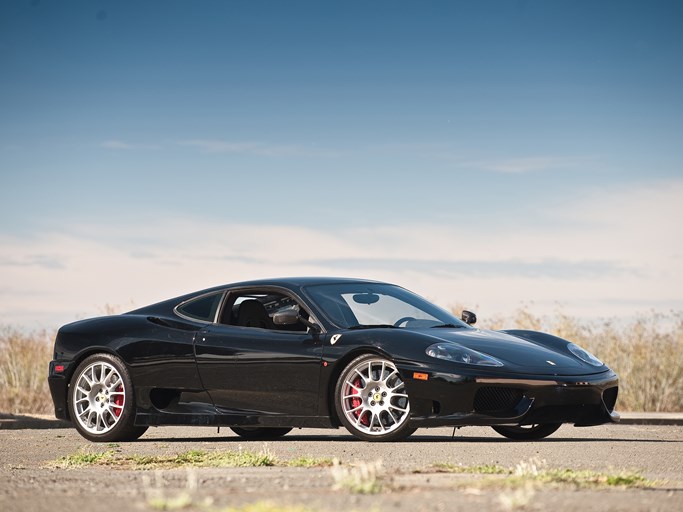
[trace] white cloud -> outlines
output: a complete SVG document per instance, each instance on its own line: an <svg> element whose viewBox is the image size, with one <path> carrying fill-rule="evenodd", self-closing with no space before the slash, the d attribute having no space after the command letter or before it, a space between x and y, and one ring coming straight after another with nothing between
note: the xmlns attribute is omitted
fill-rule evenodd
<svg viewBox="0 0 683 512"><path fill-rule="evenodd" d="M387 144L371 146L370 150L394 154L400 153L413 154L423 158L433 158L447 161L459 168L472 170L473 169L506 174L521 174L577 168L585 168L586 164L595 161L597 157L589 156L536 155L517 157L486 158L482 159L473 157L471 152L455 148L452 144L438 143L402 143L398 144Z"/></svg>
<svg viewBox="0 0 683 512"><path fill-rule="evenodd" d="M102 142L100 146L107 149L118 150L128 150L151 149L158 149L161 147L157 145L141 144L135 144L123 141L116 139L111 139Z"/></svg>
<svg viewBox="0 0 683 512"><path fill-rule="evenodd" d="M50 327L83 316L99 314L104 304L145 304L201 288L245 279L289 275L332 275L364 277L395 282L448 306L457 302L480 307L480 314L510 313L523 301L534 301L538 313L550 313L561 302L569 313L587 316L625 316L654 307L683 309L683 239L678 235L683 214L683 181L662 184L621 189L563 202L559 208L543 213L548 227L520 225L514 232L492 229L483 232L469 223L460 226L425 224L367 227L332 231L294 226L229 224L197 219L142 220L126 226L83 225L69 232L44 234L29 238L0 234L0 323Z"/></svg>
<svg viewBox="0 0 683 512"><path fill-rule="evenodd" d="M466 161L460 163L461 167L468 167L490 171L512 174L518 174L554 170L574 167L578 164L585 165L586 159L550 156L527 156L529 157Z"/></svg>
<svg viewBox="0 0 683 512"><path fill-rule="evenodd" d="M335 157L340 155L340 152L336 151L296 145L280 145L257 142L240 142L211 139L194 139L178 141L178 145L195 148L207 153L223 153L246 154L261 156L276 157Z"/></svg>
<svg viewBox="0 0 683 512"><path fill-rule="evenodd" d="M239 153L252 152L256 150L260 147L260 143L250 142L229 142L220 140L202 139L194 139L179 141L178 144L182 146L194 147L203 151L213 153Z"/></svg>

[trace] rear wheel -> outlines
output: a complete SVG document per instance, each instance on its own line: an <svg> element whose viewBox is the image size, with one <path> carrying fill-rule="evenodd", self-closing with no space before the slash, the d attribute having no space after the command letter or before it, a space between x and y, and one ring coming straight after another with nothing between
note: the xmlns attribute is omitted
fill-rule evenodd
<svg viewBox="0 0 683 512"><path fill-rule="evenodd" d="M270 440L279 438L290 432L293 428L280 428L258 427L231 427L231 430L238 435L243 438L251 440Z"/></svg>
<svg viewBox="0 0 683 512"><path fill-rule="evenodd" d="M410 405L405 385L395 365L383 357L372 354L366 354L358 357L349 363L340 376L335 388L335 404L338 416L348 431L358 438L369 441L396 441L410 436L417 429L409 427Z"/></svg>
<svg viewBox="0 0 683 512"><path fill-rule="evenodd" d="M519 426L492 426L493 429L500 434L510 439L519 440L535 440L544 438L552 434L560 428L561 423L551 423L549 424L539 424Z"/></svg>
<svg viewBox="0 0 683 512"><path fill-rule="evenodd" d="M69 397L70 414L76 428L82 436L91 441L98 442L124 441L137 439L146 431L148 427L135 427L134 422L135 417L133 384L124 363L118 358L110 354L89 355L76 369L70 384Z"/></svg>

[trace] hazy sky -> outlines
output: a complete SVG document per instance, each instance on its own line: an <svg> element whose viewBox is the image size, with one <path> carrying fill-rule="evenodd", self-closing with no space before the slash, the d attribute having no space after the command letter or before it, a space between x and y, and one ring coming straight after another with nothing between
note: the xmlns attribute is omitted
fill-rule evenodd
<svg viewBox="0 0 683 512"><path fill-rule="evenodd" d="M598 317L683 308L683 2L675 1L294 1L6 1L0 2L0 324L45 328L100 312L105 304L137 306L204 287L246 279L287 275L338 275L374 278L399 283L446 306L460 303L476 309L481 319L531 302L536 313L550 314L560 305L567 313Z"/></svg>

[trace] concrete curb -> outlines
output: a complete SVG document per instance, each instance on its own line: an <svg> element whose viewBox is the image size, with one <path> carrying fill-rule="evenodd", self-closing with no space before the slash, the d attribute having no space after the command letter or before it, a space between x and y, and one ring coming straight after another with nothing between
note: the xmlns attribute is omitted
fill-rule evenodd
<svg viewBox="0 0 683 512"><path fill-rule="evenodd" d="M36 415L32 414L18 415L0 413L0 430L19 429L48 429L71 428L71 423L61 420L56 419L51 415ZM683 425L683 413L663 413L641 412L627 412L621 413L621 420L619 424L626 425Z"/></svg>
<svg viewBox="0 0 683 512"><path fill-rule="evenodd" d="M620 424L629 425L683 425L683 413L669 413L647 412L626 412L620 413L621 417Z"/></svg>

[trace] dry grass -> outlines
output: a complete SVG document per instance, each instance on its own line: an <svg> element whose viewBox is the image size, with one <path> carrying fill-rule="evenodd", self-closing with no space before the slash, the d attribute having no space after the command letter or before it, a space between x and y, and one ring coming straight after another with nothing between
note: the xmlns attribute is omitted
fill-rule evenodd
<svg viewBox="0 0 683 512"><path fill-rule="evenodd" d="M620 375L620 391L616 409L624 411L683 412L683 313L658 314L654 312L638 316L626 322L607 320L596 322L583 321L560 312L550 317L535 316L528 307L519 309L514 315L480 320L479 326L492 329L511 328L542 330L572 341L591 351ZM48 363L50 359L54 334L46 332L25 333L9 327L1 327L0 332L0 413L48 413L53 410L46 380Z"/></svg>
<svg viewBox="0 0 683 512"><path fill-rule="evenodd" d="M47 383L48 364L52 357L52 345L53 335L43 331L26 334L9 327L1 327L0 332L0 412L11 413L48 413L53 410Z"/></svg>

